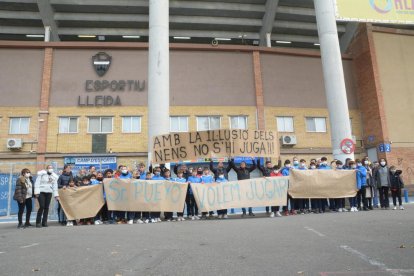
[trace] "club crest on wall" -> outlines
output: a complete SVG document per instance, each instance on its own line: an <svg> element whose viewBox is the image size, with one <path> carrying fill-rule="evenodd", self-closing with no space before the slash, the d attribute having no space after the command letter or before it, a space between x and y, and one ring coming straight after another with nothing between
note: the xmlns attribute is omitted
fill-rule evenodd
<svg viewBox="0 0 414 276"><path fill-rule="evenodd" d="M102 52L98 52L97 54L92 57L92 64L96 72L100 77L104 76L109 69L109 68L111 64L112 57L107 54L108 53Z"/></svg>

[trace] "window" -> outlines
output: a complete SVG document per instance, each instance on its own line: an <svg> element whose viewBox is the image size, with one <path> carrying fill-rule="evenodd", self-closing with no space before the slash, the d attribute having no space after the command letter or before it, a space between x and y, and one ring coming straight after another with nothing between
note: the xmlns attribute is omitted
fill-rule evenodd
<svg viewBox="0 0 414 276"><path fill-rule="evenodd" d="M326 118L311 117L307 117L306 120L307 133L308 132L326 132Z"/></svg>
<svg viewBox="0 0 414 276"><path fill-rule="evenodd" d="M174 116L170 117L170 131L173 132L187 132L188 130L188 117L184 116Z"/></svg>
<svg viewBox="0 0 414 276"><path fill-rule="evenodd" d="M231 116L230 119L230 128L233 129L247 129L247 116Z"/></svg>
<svg viewBox="0 0 414 276"><path fill-rule="evenodd" d="M113 122L113 118L111 117L89 117L88 124L88 132L91 133L112 133Z"/></svg>
<svg viewBox="0 0 414 276"><path fill-rule="evenodd" d="M215 130L220 129L221 125L221 117L219 116L199 116L201 117L197 117L197 131L210 130Z"/></svg>
<svg viewBox="0 0 414 276"><path fill-rule="evenodd" d="M293 117L280 116L282 117L276 117L277 121L277 128L278 132L294 132L294 128Z"/></svg>
<svg viewBox="0 0 414 276"><path fill-rule="evenodd" d="M30 118L26 117L17 117L15 118L10 118L10 128L9 133L12 134L29 134L29 132Z"/></svg>
<svg viewBox="0 0 414 276"><path fill-rule="evenodd" d="M125 133L140 133L141 131L141 117L137 116L129 116L125 117L122 117L122 132Z"/></svg>
<svg viewBox="0 0 414 276"><path fill-rule="evenodd" d="M60 117L59 120L59 133L77 133L78 131L78 118L76 117Z"/></svg>

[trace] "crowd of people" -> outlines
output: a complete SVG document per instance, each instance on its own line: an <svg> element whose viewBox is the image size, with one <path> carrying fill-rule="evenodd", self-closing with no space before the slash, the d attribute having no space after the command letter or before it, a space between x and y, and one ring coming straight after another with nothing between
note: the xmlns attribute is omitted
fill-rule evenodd
<svg viewBox="0 0 414 276"><path fill-rule="evenodd" d="M356 170L356 187L359 191L354 198L347 198L294 199L288 196L288 206L266 206L266 214L271 217L277 217L301 214L333 212L353 212L373 210L375 208L390 209L389 194L391 192L393 203L393 209L405 210L402 204L401 191L404 186L400 171L394 166L388 166L386 159L371 163L367 157L361 160L355 160L347 159L344 165L339 159L329 163L326 157L310 160L309 165L306 160L295 157L291 160L285 160L282 166L280 160L276 166L270 161L266 161L264 165L252 158L252 164L248 166L246 162L242 162L237 166L231 158L226 167L222 161L215 166L212 160L207 167L194 167L183 164L174 166L172 170L177 177L172 177L171 171L163 165L155 167L150 166L148 171L144 163L139 164L136 169L131 171L125 165L120 165L117 170L108 169L104 171L97 171L95 166L91 166L87 169L81 169L75 176L70 165L65 165L62 172L58 175L50 165L44 170L39 171L34 179L29 169L23 169L16 183L16 187L13 199L17 202L19 208L18 215L18 228L31 227L30 219L33 203L31 198L36 198L39 204L35 226L39 228L48 226L47 222L50 203L53 197L59 202L59 189L75 189L79 187L93 185L102 185L104 178L159 180L167 180L184 183L196 183L201 184L228 181L230 171L234 169L238 180L250 179L252 171L259 169L263 177L270 177L289 176L291 170ZM76 221L68 221L59 203L58 210L59 223L67 226L80 225L125 223L130 224L137 224L161 222L161 212L139 212L109 211L106 204L94 218L88 218ZM190 185L188 185L184 211L178 212L175 219L172 212L164 212L164 221L178 221L206 219L211 218L228 219L228 210L217 210L216 214L212 212L200 214ZM251 208L242 208L242 217L255 216ZM23 215L26 208L25 222L23 225ZM349 208L346 208L346 200L349 200ZM186 219L183 212L186 211Z"/></svg>

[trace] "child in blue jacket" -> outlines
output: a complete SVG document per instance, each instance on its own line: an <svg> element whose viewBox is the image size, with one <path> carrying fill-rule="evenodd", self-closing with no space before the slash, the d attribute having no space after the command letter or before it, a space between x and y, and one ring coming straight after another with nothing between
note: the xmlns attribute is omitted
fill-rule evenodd
<svg viewBox="0 0 414 276"><path fill-rule="evenodd" d="M201 183L201 178L197 176L197 170L193 170L191 174L188 179L188 186L186 199L186 203L187 209L191 210L190 211L191 219L194 220L199 220L198 211L196 207L197 205L195 201L195 200L192 189L190 184L193 183Z"/></svg>
<svg viewBox="0 0 414 276"><path fill-rule="evenodd" d="M362 202L364 211L369 211L366 196L367 172L366 168L362 164L361 160L357 159L356 162L357 166L356 167L357 172L356 176L357 180L357 186L358 190L357 197L358 208L361 209L361 200Z"/></svg>
<svg viewBox="0 0 414 276"><path fill-rule="evenodd" d="M187 181L185 177L183 177L183 170L180 169L177 173L177 177L173 179L172 180L172 181L180 183L186 183ZM177 212L177 221L185 221L184 216L184 212ZM183 208L184 210L184 205Z"/></svg>

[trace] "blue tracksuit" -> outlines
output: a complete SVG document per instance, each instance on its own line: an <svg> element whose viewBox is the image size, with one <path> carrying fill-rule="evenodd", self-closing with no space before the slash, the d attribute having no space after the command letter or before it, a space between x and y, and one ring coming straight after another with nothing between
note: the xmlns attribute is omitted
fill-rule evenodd
<svg viewBox="0 0 414 276"><path fill-rule="evenodd" d="M214 183L214 179L213 176L209 175L202 175L201 180L203 183Z"/></svg>
<svg viewBox="0 0 414 276"><path fill-rule="evenodd" d="M331 170L331 167L327 165L323 164L321 164L318 169L321 170Z"/></svg>
<svg viewBox="0 0 414 276"><path fill-rule="evenodd" d="M228 182L228 181L225 177L221 178L219 176L216 180L217 183Z"/></svg>
<svg viewBox="0 0 414 276"><path fill-rule="evenodd" d="M188 181L184 178L175 178L173 179L172 180L172 181L181 183L185 183Z"/></svg>
<svg viewBox="0 0 414 276"><path fill-rule="evenodd" d="M160 175L155 175L150 179L153 180L165 180L165 178Z"/></svg>
<svg viewBox="0 0 414 276"><path fill-rule="evenodd" d="M131 179L132 178L132 174L129 172L128 173L124 175L124 174L121 173L119 176L119 179Z"/></svg>

